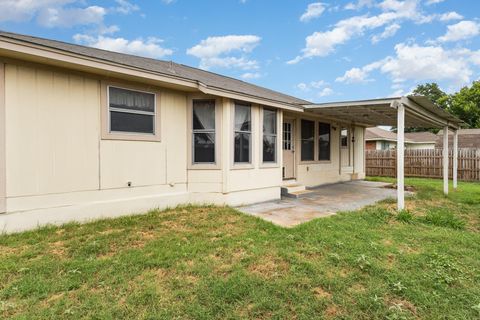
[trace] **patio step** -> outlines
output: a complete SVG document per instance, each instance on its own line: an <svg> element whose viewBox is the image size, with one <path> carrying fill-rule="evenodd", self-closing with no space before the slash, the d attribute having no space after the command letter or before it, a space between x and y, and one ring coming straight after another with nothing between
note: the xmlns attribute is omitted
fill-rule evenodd
<svg viewBox="0 0 480 320"><path fill-rule="evenodd" d="M305 186L300 184L292 184L290 185L286 185L281 187L281 193L282 197L297 198L310 194L313 191L307 190Z"/></svg>

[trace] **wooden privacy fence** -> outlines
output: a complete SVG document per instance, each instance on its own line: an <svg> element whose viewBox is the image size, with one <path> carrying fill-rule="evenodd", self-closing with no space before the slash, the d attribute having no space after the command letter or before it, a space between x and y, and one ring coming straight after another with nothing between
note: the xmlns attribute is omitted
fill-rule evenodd
<svg viewBox="0 0 480 320"><path fill-rule="evenodd" d="M442 178L443 169L443 149L405 149L405 176L412 177L438 178ZM367 176L379 176L396 177L397 170L396 154L396 150L366 150L366 172ZM480 181L480 149L458 149L458 179L465 181ZM449 177L452 178L453 156L453 150L449 149Z"/></svg>

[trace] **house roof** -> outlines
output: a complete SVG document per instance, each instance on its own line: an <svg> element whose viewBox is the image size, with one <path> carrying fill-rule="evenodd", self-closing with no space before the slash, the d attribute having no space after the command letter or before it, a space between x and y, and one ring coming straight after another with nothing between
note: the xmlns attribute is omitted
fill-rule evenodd
<svg viewBox="0 0 480 320"><path fill-rule="evenodd" d="M458 148L480 148L480 129L462 129L458 131ZM443 146L443 131L438 132L438 139L435 147L442 148ZM453 143L453 133L449 133L449 146L452 147Z"/></svg>
<svg viewBox="0 0 480 320"><path fill-rule="evenodd" d="M428 132L417 132L405 133L405 138L415 143L434 143L437 141L437 137L438 136L431 132L426 131Z"/></svg>
<svg viewBox="0 0 480 320"><path fill-rule="evenodd" d="M370 141L380 140L387 141L397 141L397 134L393 132L379 128L380 127L371 127L373 128L368 128L366 129L365 140Z"/></svg>
<svg viewBox="0 0 480 320"><path fill-rule="evenodd" d="M169 61L158 60L104 50L53 40L13 33L0 31L0 39L10 39L62 51L118 64L185 79L198 82L209 87L257 97L300 107L305 104L309 104L310 102L272 90L229 77Z"/></svg>
<svg viewBox="0 0 480 320"><path fill-rule="evenodd" d="M393 132L376 127L367 128L365 138L366 141L397 141L397 134ZM438 137L434 134L430 132L415 132L411 133L405 133L405 143L430 143L434 144L437 140Z"/></svg>
<svg viewBox="0 0 480 320"><path fill-rule="evenodd" d="M476 128L472 129L462 129L458 130L458 135L478 135L479 139L480 137L480 128ZM441 129L438 133L439 136L443 136L443 132ZM452 134L451 132L450 134Z"/></svg>

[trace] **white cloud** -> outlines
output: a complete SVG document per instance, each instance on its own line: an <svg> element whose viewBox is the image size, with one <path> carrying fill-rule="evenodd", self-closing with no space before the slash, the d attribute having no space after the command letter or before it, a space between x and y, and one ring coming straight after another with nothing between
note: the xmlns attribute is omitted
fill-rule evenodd
<svg viewBox="0 0 480 320"><path fill-rule="evenodd" d="M381 34L374 35L371 40L373 44L380 42L380 41L394 36L401 27L399 24L398 24L395 23L388 26L387 26Z"/></svg>
<svg viewBox="0 0 480 320"><path fill-rule="evenodd" d="M120 38L107 37L102 35L94 37L92 36L81 34L76 34L73 39L78 43L96 48L117 52L142 56L152 58L160 58L171 55L174 52L170 49L163 48L160 44L164 41L157 38L151 37L145 40L140 38L133 40L129 40L119 37Z"/></svg>
<svg viewBox="0 0 480 320"><path fill-rule="evenodd" d="M371 81L367 79L368 74L365 70L358 68L353 68L345 72L345 74L341 77L336 78L335 82L356 83L361 83L369 81Z"/></svg>
<svg viewBox="0 0 480 320"><path fill-rule="evenodd" d="M326 87L328 88L325 88L318 93L319 97L323 97L332 95L334 93L333 89Z"/></svg>
<svg viewBox="0 0 480 320"><path fill-rule="evenodd" d="M243 74L242 73L241 78L246 79L257 79L261 77L261 74L256 72L254 73L248 72Z"/></svg>
<svg viewBox="0 0 480 320"><path fill-rule="evenodd" d="M359 10L365 7L372 7L373 5L373 0L358 0L357 3L351 2L346 4L344 8L346 9L344 10Z"/></svg>
<svg viewBox="0 0 480 320"><path fill-rule="evenodd" d="M0 3L0 21L12 21L17 22L30 20L37 15L40 10L51 8L60 8L69 3L75 2L75 0L2 0Z"/></svg>
<svg viewBox="0 0 480 320"><path fill-rule="evenodd" d="M247 56L255 47L259 45L261 38L254 35L227 35L229 36L209 37L201 41L200 43L187 50L187 54L194 56L200 59L200 68L205 69L209 69L214 67L229 68L238 68L246 70L259 68L256 60L250 60Z"/></svg>
<svg viewBox="0 0 480 320"><path fill-rule="evenodd" d="M75 25L85 25L94 24L98 25L102 23L107 10L102 7L96 6L91 6L86 8L48 8L41 10L37 18L39 24L46 27L71 27Z"/></svg>
<svg viewBox="0 0 480 320"><path fill-rule="evenodd" d="M444 0L426 0L426 4L425 2L426 5L431 5L440 3L446 1Z"/></svg>
<svg viewBox="0 0 480 320"><path fill-rule="evenodd" d="M473 21L464 20L458 23L447 27L447 31L445 35L437 38L438 41L443 42L447 42L458 41L468 39L476 36L480 34L480 25Z"/></svg>
<svg viewBox="0 0 480 320"><path fill-rule="evenodd" d="M133 4L126 0L116 0L115 2L119 5L115 8L114 9L115 11L124 14L129 14L135 11L136 11L140 10L139 6L135 4Z"/></svg>
<svg viewBox="0 0 480 320"><path fill-rule="evenodd" d="M309 4L306 10L302 15L299 20L303 22L307 22L312 19L320 17L325 10L325 4L324 4L320 2L316 2L318 3L313 3Z"/></svg>
<svg viewBox="0 0 480 320"><path fill-rule="evenodd" d="M111 12L128 13L139 10L139 7L125 0L116 0L117 7L109 9L97 5L85 6L86 1L82 0L0 0L0 22L21 22L35 20L40 25L44 27L61 27L66 28L78 25L94 25L100 28L104 28L104 19L107 13Z"/></svg>
<svg viewBox="0 0 480 320"><path fill-rule="evenodd" d="M346 72L344 76L338 78L337 81L342 82L360 82L368 79L369 74L373 71L377 70L384 74L388 74L394 83L402 83L408 80L419 81L446 81L456 86L460 86L469 83L473 72L470 67L475 63L475 54L467 49L457 49L447 50L439 46L428 46L410 45L403 43L395 45L396 56L390 56L360 68L354 68Z"/></svg>
<svg viewBox="0 0 480 320"><path fill-rule="evenodd" d="M363 8L364 7L372 7L373 5L373 0L359 0L355 3L351 2L351 3L346 4L344 8L347 10L359 10Z"/></svg>
<svg viewBox="0 0 480 320"><path fill-rule="evenodd" d="M479 51L473 52L471 55L471 62L476 65L480 66L480 49Z"/></svg>
<svg viewBox="0 0 480 320"><path fill-rule="evenodd" d="M450 12L439 15L439 20L445 22L453 20L460 20L464 17L456 12L452 11L453 12Z"/></svg>
<svg viewBox="0 0 480 320"><path fill-rule="evenodd" d="M344 44L352 38L363 34L367 31L375 29L390 24L398 24L398 21L405 20L412 20L418 23L425 23L433 20L434 16L426 16L422 14L418 5L418 0L407 0L403 1L391 0L385 0L377 5L384 12L374 16L364 15L351 17L337 22L334 27L330 30L322 32L315 32L306 38L306 45L301 54L287 63L294 64L306 58L327 56L335 50L337 46Z"/></svg>
<svg viewBox="0 0 480 320"><path fill-rule="evenodd" d="M299 89L306 92L311 90L314 89L319 89L327 85L328 85L328 83L322 80L318 80L320 81L312 81L309 83L303 83L303 82L298 84L297 87Z"/></svg>

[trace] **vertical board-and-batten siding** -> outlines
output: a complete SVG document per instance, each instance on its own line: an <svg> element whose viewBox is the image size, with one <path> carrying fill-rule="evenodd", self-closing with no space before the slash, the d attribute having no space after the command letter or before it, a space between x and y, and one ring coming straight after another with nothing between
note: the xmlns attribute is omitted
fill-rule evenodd
<svg viewBox="0 0 480 320"><path fill-rule="evenodd" d="M98 173L99 159L98 142L100 134L100 117L99 81L80 76L35 68L7 64L5 68L6 122L7 137L6 142L6 163L8 167L6 176L7 186L7 197L23 196L99 189Z"/></svg>
<svg viewBox="0 0 480 320"><path fill-rule="evenodd" d="M6 212L6 145L5 141L6 137L5 116L6 118L5 109L5 75L4 71L5 67L3 61L0 61L0 213Z"/></svg>

